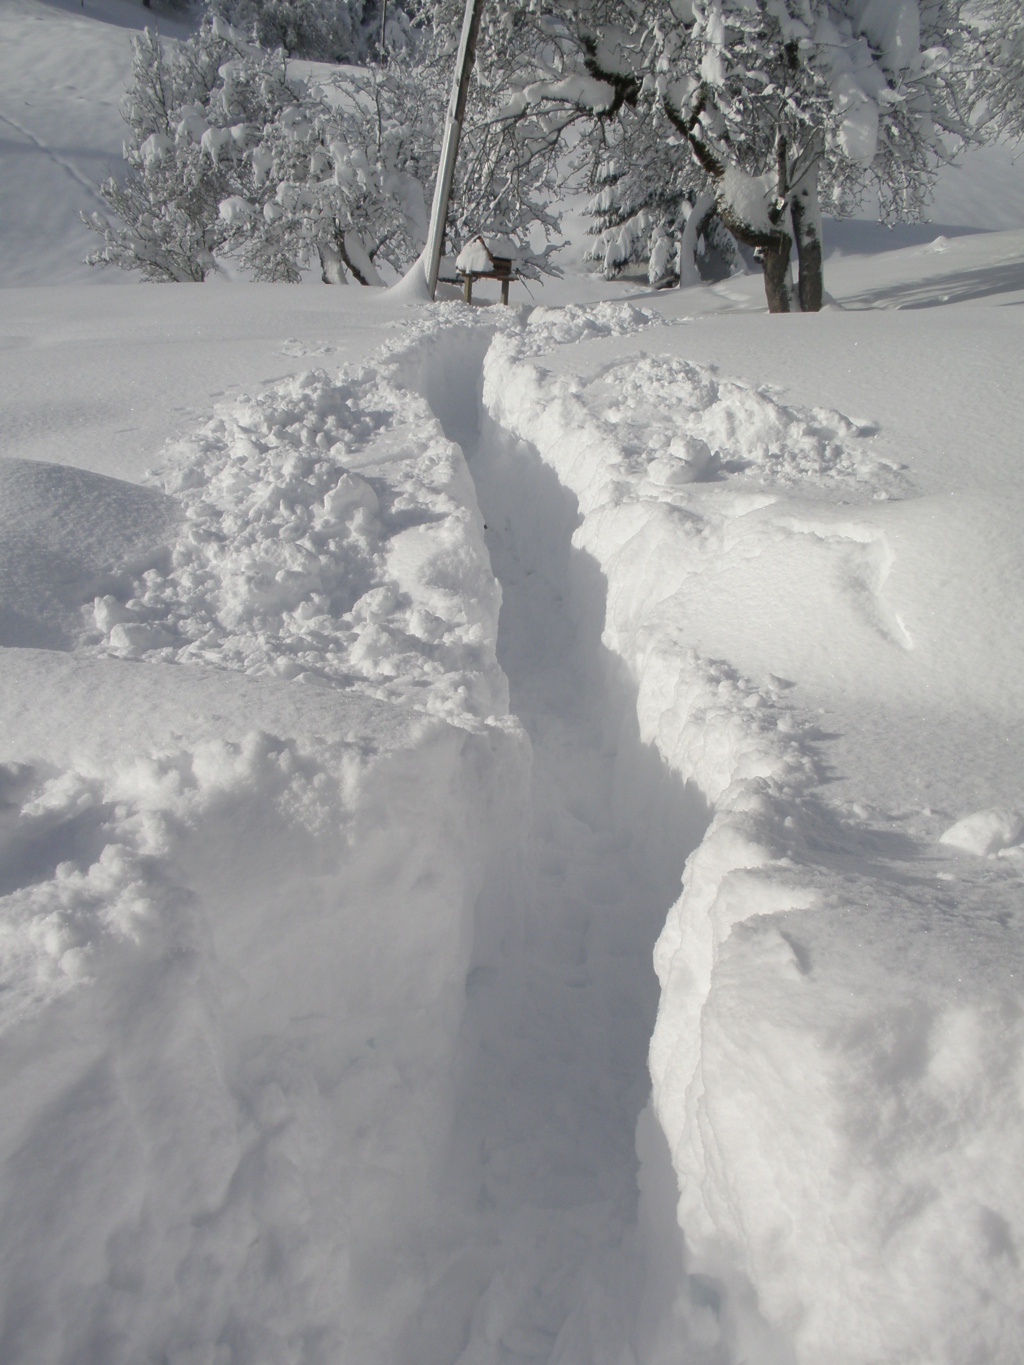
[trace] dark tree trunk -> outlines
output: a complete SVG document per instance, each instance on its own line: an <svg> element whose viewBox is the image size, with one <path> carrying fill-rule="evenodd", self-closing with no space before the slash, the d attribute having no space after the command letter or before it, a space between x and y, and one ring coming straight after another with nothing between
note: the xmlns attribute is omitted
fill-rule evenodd
<svg viewBox="0 0 1024 1365"><path fill-rule="evenodd" d="M805 312L820 312L823 298L823 258L817 190L817 170L815 166L801 181L790 202L799 266L799 298L801 310Z"/></svg>
<svg viewBox="0 0 1024 1365"><path fill-rule="evenodd" d="M355 280L361 285L369 287L371 282L364 275L351 261L343 234L336 234L335 237L340 258Z"/></svg>
<svg viewBox="0 0 1024 1365"><path fill-rule="evenodd" d="M756 254L763 267L766 297L770 313L789 313L792 309L789 267L793 238L783 226L768 228L753 228L749 223L737 218L728 205L718 201L718 216L737 240L756 249Z"/></svg>
<svg viewBox="0 0 1024 1365"><path fill-rule="evenodd" d="M339 254L331 246L318 245L317 249L322 270L321 279L324 284L343 284L347 282L343 263Z"/></svg>
<svg viewBox="0 0 1024 1365"><path fill-rule="evenodd" d="M789 313L792 306L789 270L792 240L789 234L780 230L777 236L767 243L760 245L759 252L763 268L766 297L770 313Z"/></svg>
<svg viewBox="0 0 1024 1365"><path fill-rule="evenodd" d="M679 248L679 286L684 287L699 283L701 279L696 261L696 252L699 239L705 234L717 212L716 197L710 193L704 193L697 197L685 226Z"/></svg>

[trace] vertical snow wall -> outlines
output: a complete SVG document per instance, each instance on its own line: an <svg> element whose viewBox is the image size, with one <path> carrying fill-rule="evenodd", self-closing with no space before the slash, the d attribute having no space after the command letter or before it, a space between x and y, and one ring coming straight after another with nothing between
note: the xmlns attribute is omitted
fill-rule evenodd
<svg viewBox="0 0 1024 1365"><path fill-rule="evenodd" d="M62 648L0 648L0 974L0 1222L0 1360L35 1365L285 1365L390 1360L431 1279L468 977L513 942L525 839L529 745L507 710L507 688L493 656L499 601L465 464L420 399L388 387L371 364L354 377L303 376L233 405L169 455L162 493L51 466L6 466L3 517L32 512L13 583L3 562L0 587L16 594L22 638L60 640ZM54 552L37 541L59 502L60 600L45 577ZM143 531L121 563L103 558L124 520Z"/></svg>
<svg viewBox="0 0 1024 1365"><path fill-rule="evenodd" d="M662 994L649 1054L654 1106L637 1127L649 1298L638 1318L633 1350L642 1361L873 1362L1014 1362L1024 1326L1017 1246L1024 1213L1018 1173L1022 1023L1017 1000L1013 870L967 880L948 899L933 879L961 880L960 870L920 868L934 853L873 830L863 808L829 804L813 728L785 702L787 682L768 673L757 683L694 649L693 618L715 608L703 598L721 565L743 565L741 580L755 586L759 565L786 592L775 560L796 540L813 552L809 582L839 584L827 599L827 647L842 651L906 650L909 641L884 592L891 551L871 511L877 499L913 497L898 470L873 457L858 428L839 414L786 408L777 398L680 359L634 358L605 364L590 378L548 371L533 357L600 330L597 310L533 310L522 334L498 334L484 363L483 408L496 428L532 449L579 501L574 544L595 562L608 586L603 639L634 685L640 735L714 812L658 940L655 959Z"/></svg>

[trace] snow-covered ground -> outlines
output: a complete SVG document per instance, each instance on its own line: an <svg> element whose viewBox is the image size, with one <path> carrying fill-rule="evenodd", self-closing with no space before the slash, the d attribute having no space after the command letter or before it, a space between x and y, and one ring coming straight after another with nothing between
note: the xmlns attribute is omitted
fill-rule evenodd
<svg viewBox="0 0 1024 1365"><path fill-rule="evenodd" d="M1024 171L1002 148L983 153L940 185L935 227L887 233L863 222L832 226L822 315L767 318L757 278L659 295L578 272L511 309L418 304L382 291L234 284L162 287L88 271L76 211L116 152L134 5L6 0L0 22L0 571L0 1362L337 1365L726 1365L1017 1362L1024 1337L1022 1147L1024 1127L1024 670L1023 425Z"/></svg>

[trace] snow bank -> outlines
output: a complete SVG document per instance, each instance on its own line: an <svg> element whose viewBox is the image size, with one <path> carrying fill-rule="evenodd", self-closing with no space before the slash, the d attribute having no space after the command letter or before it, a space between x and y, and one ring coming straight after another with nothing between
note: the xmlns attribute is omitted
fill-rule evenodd
<svg viewBox="0 0 1024 1365"><path fill-rule="evenodd" d="M414 731L384 703L313 709L300 739L253 729L236 738L192 738L53 772L41 740L4 728L4 750L36 757L5 765L3 948L5 1050L0 1202L5 1226L3 1355L6 1360L189 1359L197 1352L259 1362L386 1355L431 1274L417 1249L436 1217L437 1172L450 1115L454 1049L481 890L500 870L487 851L497 830L517 828L522 752L500 733L475 737L435 722ZM274 700L226 674L191 690L176 669L177 729L189 702L214 709L218 729L233 731L224 714L244 712L258 726ZM90 670L62 669L62 704L87 709L96 668L130 670L133 682L102 681L127 709L154 700L132 686L137 677L167 670L98 662ZM6 668L5 689L31 681ZM50 668L41 698L57 701Z"/></svg>
<svg viewBox="0 0 1024 1365"><path fill-rule="evenodd" d="M147 565L120 594L96 598L89 641L121 657L200 662L363 689L376 696L405 700L460 721L507 714L507 688L494 656L500 594L490 569L471 484L461 453L444 436L424 401L392 387L372 368L338 380L313 371L226 409L200 435L175 450L160 480L182 509L182 525L165 565Z"/></svg>
<svg viewBox="0 0 1024 1365"><path fill-rule="evenodd" d="M886 500L913 498L906 472L876 456L860 427L837 414L789 409L768 393L671 357L606 364L592 379L548 374L528 353L546 349L541 316L533 338L497 337L485 362L484 402L491 419L532 446L580 501L575 545L597 562L609 585L604 641L625 661L637 684L641 734L714 805L710 830L687 865L682 896L668 917L655 957L663 994L651 1051L655 1109L675 1168L688 1274L662 1302L695 1359L836 1360L1013 1361L1024 1318L1015 1266L1024 1223L1014 1133L1022 1121L1019 884L1011 869L992 883L944 888L958 876L934 849L889 839L865 810L830 801L813 723L786 703L787 680L768 672L748 677L701 649L702 623L717 607L759 629L749 610L716 594L716 566L732 552L747 559L754 579L796 524L810 531L822 553L817 573L834 582L849 572L849 549L825 529L841 517L858 525L853 545L879 545ZM906 658L911 645L885 596L885 559L863 565L862 589L845 600L830 592L832 615L820 621L823 655L867 650L862 675L890 653ZM801 612L801 593L774 596L767 628L785 633ZM644 1138L648 1211L668 1195L652 1141Z"/></svg>
<svg viewBox="0 0 1024 1365"><path fill-rule="evenodd" d="M367 365L335 380L309 374L237 403L171 454L158 490L56 466L4 463L0 576L7 604L0 662L0 867L0 1079L6 1099L0 1131L1 1357L11 1362L390 1359L429 1287L468 978L516 936L514 886L524 838L528 747L509 710L494 643L499 599L465 462L422 402Z"/></svg>

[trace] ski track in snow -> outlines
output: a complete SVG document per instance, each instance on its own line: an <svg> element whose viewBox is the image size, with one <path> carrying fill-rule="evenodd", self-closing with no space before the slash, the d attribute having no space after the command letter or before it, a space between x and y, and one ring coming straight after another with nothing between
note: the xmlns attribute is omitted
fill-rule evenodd
<svg viewBox="0 0 1024 1365"><path fill-rule="evenodd" d="M81 187L85 189L100 208L107 208L97 189L95 183L82 173L71 163L57 153L43 140L12 117L0 111L0 120L19 133L45 154L62 170Z"/></svg>
<svg viewBox="0 0 1024 1365"><path fill-rule="evenodd" d="M476 952L467 983L450 1132L439 1144L441 1205L416 1235L431 1278L425 1296L401 1288L376 1300L399 1365L511 1365L536 1360L576 1365L634 1360L645 1306L638 1224L636 1129L650 1091L645 1059L651 1036L657 1110L679 1170L691 1177L715 1164L716 1119L699 1070L703 1010L732 926L787 912L798 917L833 894L845 850L872 837L823 805L816 754L778 679L749 679L681 643L671 615L712 551L750 535L810 537L836 546L849 597L868 627L902 650L914 644L884 598L891 553L880 531L857 518L857 506L913 493L905 473L875 458L861 428L834 412L794 410L775 396L684 361L639 357L584 380L547 374L544 353L584 339L640 332L655 319L626 304L489 316L448 305L355 371L308 374L227 406L199 434L169 451L158 485L181 506L180 527L151 558L119 565L81 623L83 656L272 677L406 707L485 739L493 730L532 750L530 828L513 877L479 891L476 932L496 936ZM4 820L27 873L5 898L9 1021L17 1023L88 980L102 940L141 944L179 905L167 869L180 826L204 822L233 784L250 782L280 812L306 820L318 844L352 821L364 764L356 754L333 766L264 737L184 755L163 754L129 774L6 772ZM771 1254L782 1236L770 1210L743 1263L711 1276L728 1306L714 1313L698 1276L672 1322L698 1361L738 1360L745 1350L782 1351L775 1328L748 1306L752 1283L777 1324L797 1311L772 1279ZM248 1119L264 1132L265 1160L298 1163L331 1148L319 1099L304 1102L304 1134L276 1153L273 1112ZM717 1234L744 1216L742 1180L732 1208L687 1191L695 1245L712 1268ZM1011 855L1022 834L1018 815L994 812L948 843ZM764 971L802 982L813 962L803 926L763 949ZM332 1236L299 1204L272 1213L282 1227L300 1226L313 1281L345 1262L336 1245L317 1265L316 1239ZM297 1341L306 1315L324 1308L299 1271L288 1308ZM233 1337L239 1360L263 1360L270 1336ZM210 1232L180 1252L191 1276L208 1252ZM197 1318L211 1353L220 1337L208 1303ZM728 1020L710 1013L710 1037L728 1049ZM227 1276L253 1270L237 1248L224 1256ZM233 1199L229 1171L205 1200ZM342 1338L336 1323L322 1337L323 1360ZM671 1211L673 1184L654 1188L654 1199ZM662 1012L651 962L657 936ZM64 856L41 851L54 829ZM825 506L841 486L845 509ZM828 1336L812 1321L811 1346Z"/></svg>

